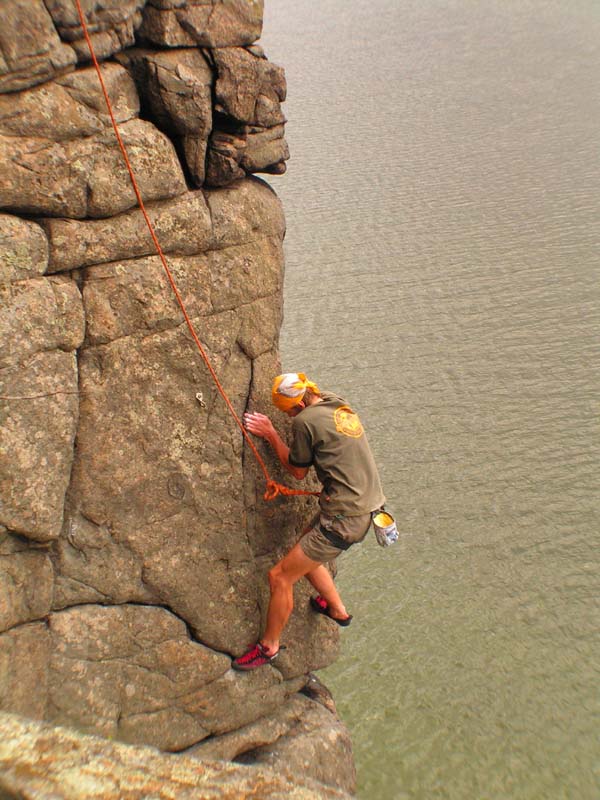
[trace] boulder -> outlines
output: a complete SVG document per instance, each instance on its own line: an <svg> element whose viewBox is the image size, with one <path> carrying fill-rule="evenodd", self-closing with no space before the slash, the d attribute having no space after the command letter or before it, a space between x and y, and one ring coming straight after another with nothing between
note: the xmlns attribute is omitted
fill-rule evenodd
<svg viewBox="0 0 600 800"><path fill-rule="evenodd" d="M68 508L63 533L54 546L51 553L55 574L53 608L60 609L85 603L158 603L160 598L144 583L143 574L144 561L123 542L118 531L114 531L108 523L98 524L88 519L79 511Z"/></svg>
<svg viewBox="0 0 600 800"><path fill-rule="evenodd" d="M263 172L274 174L282 174L285 170L285 162L289 157L289 151L284 136L284 129L283 124L266 129L250 127L245 128L246 140L246 145L241 155L240 164L246 173Z"/></svg>
<svg viewBox="0 0 600 800"><path fill-rule="evenodd" d="M0 95L0 134L9 137L29 137L57 142L68 141L101 133L111 125L100 84L94 67L73 72L31 89L8 95ZM116 64L103 64L101 70L117 123L124 123L138 116L139 110L139 101L135 86L127 70Z"/></svg>
<svg viewBox="0 0 600 800"><path fill-rule="evenodd" d="M72 48L62 42L57 32L44 0L2 0L2 24L0 28L0 93L17 91L43 82L56 75L74 68L77 58Z"/></svg>
<svg viewBox="0 0 600 800"><path fill-rule="evenodd" d="M143 20L140 31L141 36L156 45L168 47L185 47L196 45L212 48L217 47L229 47L250 44L260 37L262 28L263 0L149 0L143 12Z"/></svg>
<svg viewBox="0 0 600 800"><path fill-rule="evenodd" d="M47 238L42 228L34 222L10 215L0 214L0 285L42 275L48 267L49 251L49 246Z"/></svg>
<svg viewBox="0 0 600 800"><path fill-rule="evenodd" d="M49 719L60 724L69 724L85 731L156 746L164 750L180 750L209 736L249 723L278 706L289 691L278 672L271 667L247 675L233 672L229 658L190 639L186 624L164 608L138 605L104 606L87 605L51 614L49 620L51 651L49 682Z"/></svg>
<svg viewBox="0 0 600 800"><path fill-rule="evenodd" d="M164 253L176 255L191 255L250 243L259 238L283 239L285 232L285 221L280 201L271 188L258 178L251 178L206 194L200 191L188 192L170 200L149 204L148 213ZM113 217L99 220L43 219L38 220L48 238L50 250L48 272L62 272L86 266L155 254L156 250L140 209L135 209ZM239 291L244 292L242 283Z"/></svg>
<svg viewBox="0 0 600 800"><path fill-rule="evenodd" d="M163 52L139 49L132 49L123 54L121 61L128 65L135 79L140 95L150 110L156 125L174 139L185 159L186 165L196 187L204 184L206 153L209 135L212 128L212 96L213 74L211 68L199 48Z"/></svg>
<svg viewBox="0 0 600 800"><path fill-rule="evenodd" d="M113 131L108 130L97 135L65 142L56 142L36 137L0 137L0 156L5 166L0 176L0 207L19 213L80 218L113 216L136 205L137 201ZM185 180L173 146L169 140L150 123L135 119L120 125L121 135L128 153L143 199L148 201L173 197L186 191Z"/></svg>
<svg viewBox="0 0 600 800"><path fill-rule="evenodd" d="M216 72L214 129L209 140L206 180L210 186L222 186L249 173L262 172L277 174L285 172L285 162L290 156L284 136L285 117L280 106L286 96L286 84L283 70L267 60L261 48L254 46L249 48L218 48L210 51L210 58Z"/></svg>
<svg viewBox="0 0 600 800"><path fill-rule="evenodd" d="M283 304L280 296L268 296L244 305L239 312L241 325L238 335L237 343L245 355L252 360L263 354L272 350L273 344L278 338L283 316Z"/></svg>
<svg viewBox="0 0 600 800"><path fill-rule="evenodd" d="M286 169L285 161L289 158L289 149L283 135L283 126L269 129L261 129L254 127L243 126L238 133L233 134L215 129L210 138L207 158L206 183L211 186L225 186L247 174L258 172L273 174L283 174Z"/></svg>
<svg viewBox="0 0 600 800"><path fill-rule="evenodd" d="M137 208L102 220L44 219L39 220L49 239L49 272L61 272L87 266L137 257L156 253L156 249L141 211ZM211 218L207 202L201 191L184 193L170 200L148 204L147 213L165 254L193 255L207 250L213 239Z"/></svg>
<svg viewBox="0 0 600 800"><path fill-rule="evenodd" d="M48 669L50 653L50 639L47 626L44 622L20 625L0 634L0 710L43 720L46 714L48 691Z"/></svg>
<svg viewBox="0 0 600 800"><path fill-rule="evenodd" d="M78 375L75 351L83 339L83 311L80 294L74 282L68 279L43 277L0 286L0 300L7 311L0 326L0 436L0 489L2 500L0 523L10 530L42 542L57 538L62 526L65 493L68 485L73 457L73 446L78 416Z"/></svg>
<svg viewBox="0 0 600 800"><path fill-rule="evenodd" d="M186 755L205 760L217 759L251 765L266 765L275 770L282 770L307 777L328 785L353 793L356 787L356 776L352 758L352 746L347 730L332 710L300 693L294 695L276 709L253 723L221 736L204 740L186 751Z"/></svg>
<svg viewBox="0 0 600 800"><path fill-rule="evenodd" d="M280 311L280 299L282 291L282 273L280 268L283 258L281 237L268 234L246 244L233 244L209 251L207 255L208 276L207 281L210 291L211 302L214 313L234 309L244 310L246 304L261 300L269 300L271 305L265 309L261 320L257 321L258 326L267 321L270 316L278 320ZM270 341L276 341L276 334Z"/></svg>
<svg viewBox="0 0 600 800"><path fill-rule="evenodd" d="M54 574L47 549L34 544L21 537L0 532L0 632L15 626L45 617L49 612L52 606Z"/></svg>
<svg viewBox="0 0 600 800"><path fill-rule="evenodd" d="M34 355L25 365L8 367L0 370L0 491L2 498L0 524L26 537L43 542L58 538L62 525L65 494L68 485L73 457L73 447L78 415L78 390L76 358L74 354L55 350Z"/></svg>
<svg viewBox="0 0 600 800"><path fill-rule="evenodd" d="M83 0L82 5L88 30L97 58L105 58L133 44L135 39L135 31L141 23L141 11L147 0ZM90 56L88 46L85 40L77 8L73 0L45 0L46 5L62 41L69 42L80 61L90 61Z"/></svg>
<svg viewBox="0 0 600 800"><path fill-rule="evenodd" d="M281 319L281 275L279 269L282 257L280 240L268 237L247 244L187 257L170 256L167 264L189 315L194 318L239 308L240 325L237 342L250 359L271 348L278 335ZM85 273L83 292L87 326L87 344L104 344L137 331L157 332L182 324L182 314L162 263L157 255L88 268Z"/></svg>
<svg viewBox="0 0 600 800"><path fill-rule="evenodd" d="M282 241L285 235L285 219L280 201L271 187L257 178L250 178L207 193L206 197L212 221L212 233L209 249L218 250L228 246L244 244L260 236L278 237Z"/></svg>
<svg viewBox="0 0 600 800"><path fill-rule="evenodd" d="M108 526L113 543L126 551L119 564L135 564L135 581L141 570L143 582L155 597L172 608L188 622L200 640L219 650L240 649L257 633L256 590L250 551L239 526L244 514L240 496L231 495L231 485L241 485L242 441L221 398L216 394L211 378L196 351L185 326L150 334L123 336L108 344L87 348L80 357L81 404L77 454L74 464L61 553L72 543L85 541L78 533L81 518L101 529ZM250 363L235 343L240 324L233 312L225 312L202 320L202 338L238 414L242 415L250 376ZM79 564L75 578L105 594L110 594L101 574L91 568L97 560L88 563L84 552L60 563ZM195 397L202 392L204 409Z"/></svg>
<svg viewBox="0 0 600 800"><path fill-rule="evenodd" d="M286 84L284 70L267 60L261 48L226 47L213 49L209 54L216 70L215 95L215 111L239 123L260 126L266 128L283 124L285 120L280 104L286 99Z"/></svg>
<svg viewBox="0 0 600 800"><path fill-rule="evenodd" d="M154 333L181 325L183 317L159 256L150 256L145 258L112 263L89 268L85 273L83 293L87 325L87 343L92 345L103 344L137 332ZM213 311L211 300L211 287L206 254L186 257L169 257L169 267L187 311L192 317L207 316Z"/></svg>
<svg viewBox="0 0 600 800"><path fill-rule="evenodd" d="M17 364L27 365L35 354L58 349L65 352L76 350L83 340L84 321L81 295L74 281L61 277L44 277L16 282L0 286L0 302L6 313L0 322L0 369Z"/></svg>
<svg viewBox="0 0 600 800"><path fill-rule="evenodd" d="M214 761L202 761L177 755L161 754L153 748L110 742L93 736L83 735L66 728L50 726L26 720L11 714L0 714L0 793L4 799L38 798L62 800L140 800L157 797L167 800L222 800L226 798L259 797L264 800L349 800L350 795L341 790L315 782L302 775L295 776L263 767L251 767Z"/></svg>

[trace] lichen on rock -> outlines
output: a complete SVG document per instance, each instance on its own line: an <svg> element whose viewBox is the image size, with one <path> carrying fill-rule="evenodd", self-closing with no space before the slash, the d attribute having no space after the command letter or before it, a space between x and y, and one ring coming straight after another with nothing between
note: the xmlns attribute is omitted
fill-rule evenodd
<svg viewBox="0 0 600 800"><path fill-rule="evenodd" d="M199 761L192 758L161 753L151 747L133 746L25 720L15 715L0 713L0 796L9 800L34 797L38 800L144 800L151 797L159 797L165 800L224 800L228 798L259 797L263 800L348 800L349 795L342 790L281 769L274 770L263 766L250 768L239 764L228 764L221 761Z"/></svg>

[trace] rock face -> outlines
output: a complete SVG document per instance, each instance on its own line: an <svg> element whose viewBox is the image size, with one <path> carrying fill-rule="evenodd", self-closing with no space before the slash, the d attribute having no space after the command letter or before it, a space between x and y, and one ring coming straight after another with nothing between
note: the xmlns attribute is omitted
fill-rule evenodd
<svg viewBox="0 0 600 800"><path fill-rule="evenodd" d="M4 0L0 34L0 298L0 709L128 742L246 762L290 765L299 773L352 791L354 778L349 739L335 712L303 693L311 672L334 661L338 646L335 624L308 611L308 585L297 585L295 612L286 631L287 649L278 664L248 675L233 672L230 661L259 635L268 600L267 569L293 544L315 504L311 499L263 501L264 478L196 348L148 232L119 149L73 2L65 0ZM262 3L257 0L99 0L82 4L107 91L147 209L192 323L237 413L269 407L269 384L279 368L277 347L282 308L284 216L277 196L254 172L282 173L288 154L283 136L285 77L255 43L261 31ZM273 478L282 479L272 456L260 445Z"/></svg>
<svg viewBox="0 0 600 800"><path fill-rule="evenodd" d="M264 800L349 800L350 795L342 790L319 783L305 776L297 777L284 770L273 770L263 766L250 768L237 764L228 764L217 761L200 761L182 756L164 755L151 748L110 742L96 737L79 734L60 727L53 728L12 715L0 713L0 797L7 800L144 800L151 798L166 800L225 800L229 798L260 798Z"/></svg>

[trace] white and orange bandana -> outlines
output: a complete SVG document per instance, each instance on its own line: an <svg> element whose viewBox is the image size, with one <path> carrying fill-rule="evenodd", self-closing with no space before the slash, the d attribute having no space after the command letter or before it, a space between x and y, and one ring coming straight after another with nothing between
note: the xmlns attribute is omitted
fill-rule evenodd
<svg viewBox="0 0 600 800"><path fill-rule="evenodd" d="M300 403L305 393L308 389L317 394L321 393L317 385L308 379L304 373L286 373L275 377L272 389L272 401L275 406L282 411L288 411Z"/></svg>

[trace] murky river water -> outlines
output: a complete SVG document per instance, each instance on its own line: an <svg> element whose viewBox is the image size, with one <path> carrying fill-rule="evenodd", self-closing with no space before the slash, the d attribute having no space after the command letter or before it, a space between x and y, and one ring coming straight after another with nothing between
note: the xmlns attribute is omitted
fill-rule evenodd
<svg viewBox="0 0 600 800"><path fill-rule="evenodd" d="M271 60L286 67L289 87L287 135L293 155L286 176L270 180L285 204L288 226L283 363L286 370L301 370L352 400L367 425L389 499L404 535L401 544L384 552L372 539L340 561L339 585L356 620L344 636L343 659L323 673L352 732L363 800L595 799L600 797L598 702L598 577L600 448L598 353L600 310L600 4L594 0L310 0L267 0L263 44Z"/></svg>

